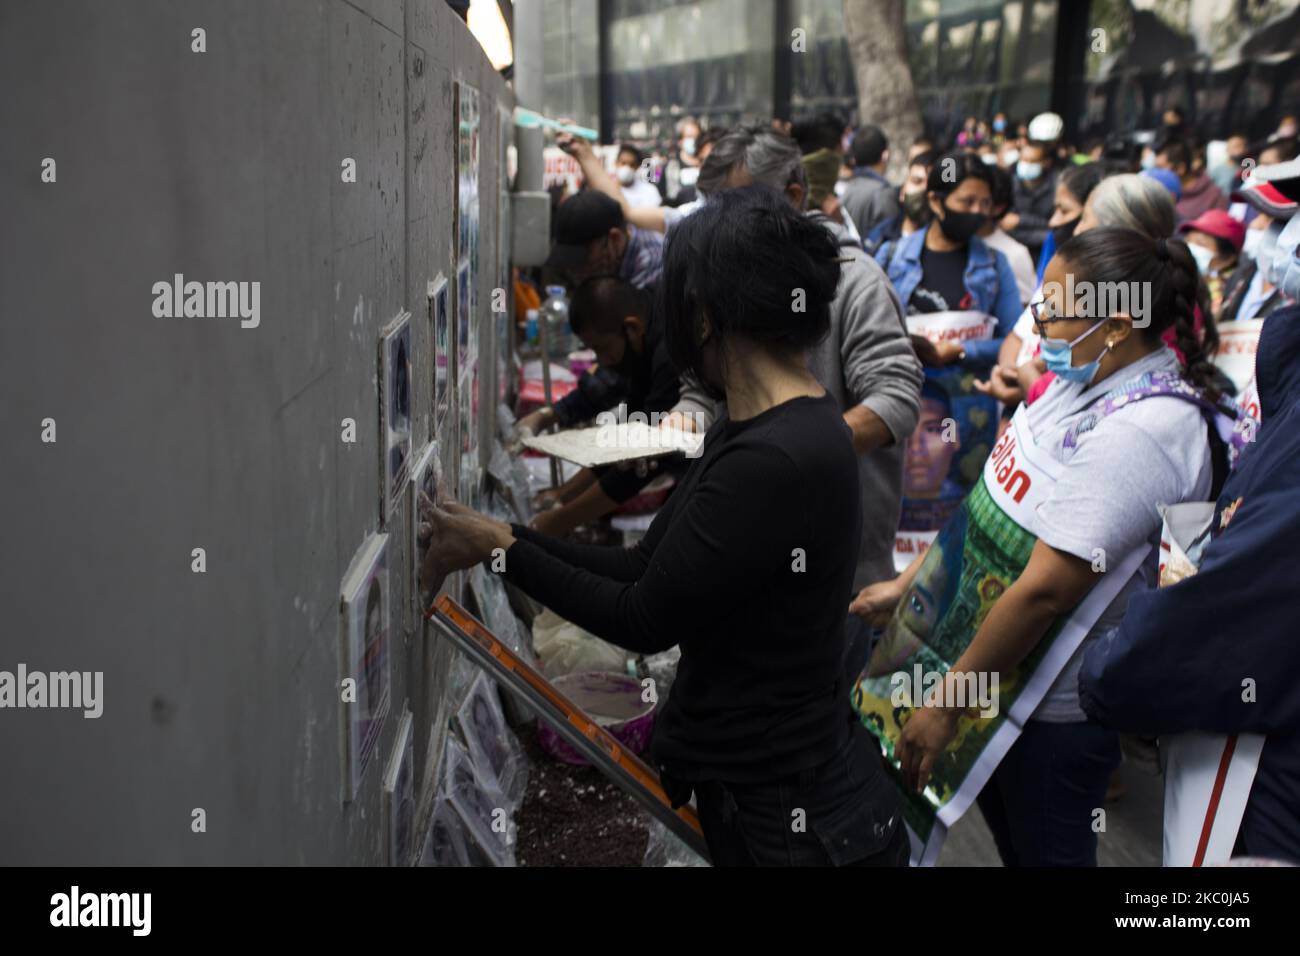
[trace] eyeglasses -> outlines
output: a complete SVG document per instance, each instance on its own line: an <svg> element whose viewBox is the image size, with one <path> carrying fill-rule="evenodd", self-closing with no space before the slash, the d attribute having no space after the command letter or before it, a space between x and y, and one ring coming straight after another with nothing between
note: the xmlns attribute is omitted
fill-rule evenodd
<svg viewBox="0 0 1300 956"><path fill-rule="evenodd" d="M1037 334L1042 338L1047 337L1047 326L1055 322L1068 320L1074 317L1066 316L1057 316L1053 314L1051 303L1041 294L1029 302L1028 306Z"/></svg>

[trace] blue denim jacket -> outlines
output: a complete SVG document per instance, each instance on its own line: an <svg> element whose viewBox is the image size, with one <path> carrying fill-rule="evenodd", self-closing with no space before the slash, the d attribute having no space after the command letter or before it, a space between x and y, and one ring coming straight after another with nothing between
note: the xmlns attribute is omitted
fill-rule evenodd
<svg viewBox="0 0 1300 956"><path fill-rule="evenodd" d="M995 337L990 340L965 343L967 358L964 365L974 370L986 370L996 363L999 349L1005 336L1012 331L1022 311L1018 289L1013 271L1003 254L991 248L978 237L970 239L968 260L963 283L975 302L975 308L994 316L997 321ZM877 254L877 261L884 268L901 301L906 305L922 278L921 254L927 229L921 229L881 248Z"/></svg>

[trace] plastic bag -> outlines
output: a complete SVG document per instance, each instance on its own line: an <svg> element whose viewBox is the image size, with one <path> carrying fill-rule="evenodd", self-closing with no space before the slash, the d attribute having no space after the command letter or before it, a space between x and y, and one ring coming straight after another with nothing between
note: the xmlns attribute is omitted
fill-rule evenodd
<svg viewBox="0 0 1300 956"><path fill-rule="evenodd" d="M453 648L450 667L444 692L453 710L459 706L467 696L474 681L482 671L461 650Z"/></svg>
<svg viewBox="0 0 1300 956"><path fill-rule="evenodd" d="M456 814L462 827L464 851L468 866L483 865L509 867L515 866L515 847L517 830L504 796L492 781L485 779L477 770L467 748L453 735L449 735L444 755L442 786L437 799L446 802Z"/></svg>
<svg viewBox="0 0 1300 956"><path fill-rule="evenodd" d="M440 795L435 798L435 808L426 838L419 866L426 867L470 866L469 838L466 826L445 796Z"/></svg>
<svg viewBox="0 0 1300 956"><path fill-rule="evenodd" d="M667 650L656 654L645 656L640 659L639 673L643 678L648 677L654 681L655 694L660 705L667 700L676 675L681 654L680 647L675 645Z"/></svg>
<svg viewBox="0 0 1300 956"><path fill-rule="evenodd" d="M482 673L472 686L468 696L457 712L456 721L478 776L503 798L506 809L512 814L521 803L527 786L528 764L522 747L505 722L496 683Z"/></svg>
<svg viewBox="0 0 1300 956"><path fill-rule="evenodd" d="M710 864L658 820L648 816L648 834L647 847L642 863L642 867L706 867Z"/></svg>
<svg viewBox="0 0 1300 956"><path fill-rule="evenodd" d="M522 635L517 625L517 618L510 604L503 580L496 575L487 572L480 563L471 570L471 586L483 615L482 620L489 630L527 663L535 664L536 660L531 641Z"/></svg>
<svg viewBox="0 0 1300 956"><path fill-rule="evenodd" d="M483 623L507 646L530 666L537 666L537 658L532 647L531 634L515 614L503 579L484 570L483 565L477 565L471 575L471 585L483 614ZM502 706L510 726L518 726L532 722L536 716L534 710L520 697L512 692L503 696Z"/></svg>
<svg viewBox="0 0 1300 956"><path fill-rule="evenodd" d="M525 525L533 518L531 477L529 469L522 458L510 456L503 445L498 442L494 446L488 465L488 473L494 483L494 489L500 493L502 507L509 514L509 519Z"/></svg>
<svg viewBox="0 0 1300 956"><path fill-rule="evenodd" d="M533 621L532 630L533 643L543 675L551 679L568 674L590 671L628 673L629 656L627 652L598 638L574 624L563 619L548 609L544 609Z"/></svg>

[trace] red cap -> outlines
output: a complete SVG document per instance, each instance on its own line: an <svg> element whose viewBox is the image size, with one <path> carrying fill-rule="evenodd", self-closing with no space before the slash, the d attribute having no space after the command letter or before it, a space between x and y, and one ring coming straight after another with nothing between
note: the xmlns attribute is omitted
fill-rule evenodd
<svg viewBox="0 0 1300 956"><path fill-rule="evenodd" d="M1229 241L1237 252L1241 251L1245 236L1245 226L1225 211L1217 209L1210 209L1193 221L1185 222L1179 227L1180 232L1199 231Z"/></svg>

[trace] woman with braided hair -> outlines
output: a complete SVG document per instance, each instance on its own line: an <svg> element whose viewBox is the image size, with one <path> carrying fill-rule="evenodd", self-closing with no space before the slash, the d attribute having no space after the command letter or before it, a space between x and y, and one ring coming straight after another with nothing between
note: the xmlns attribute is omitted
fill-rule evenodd
<svg viewBox="0 0 1300 956"><path fill-rule="evenodd" d="M973 674L1000 677L1002 708L1013 710L1021 729L983 713L979 721L945 700L926 701L912 710L893 744L902 781L917 791L939 781L926 795L939 804L949 788L957 805L967 780L980 787L978 801L1006 865L1096 865L1095 811L1103 805L1109 776L1121 759L1117 734L1088 719L1080 707L1077 674L1086 649L1117 630L1131 595L1155 587L1162 521L1158 506L1213 499L1226 476L1235 408L1220 405L1195 319L1199 279L1195 261L1182 240L1154 239L1133 230L1101 227L1066 241L1049 264L1041 294L1031 303L1045 361L1056 377L1037 403L1020 409L977 485L935 543L943 554L918 561L895 580L864 589L850 609L878 621L897 604L905 610L922 590L938 601L930 626L890 641L908 619L900 610L881 642L885 654L922 642L949 665L944 681L959 682ZM1012 743L999 760L993 742L980 760L996 764L983 778L979 763L962 779L959 764L987 721ZM1120 289L1127 290L1131 308L1102 307ZM1183 360L1161 339L1171 329ZM862 691L872 677L870 663L858 689Z"/></svg>

